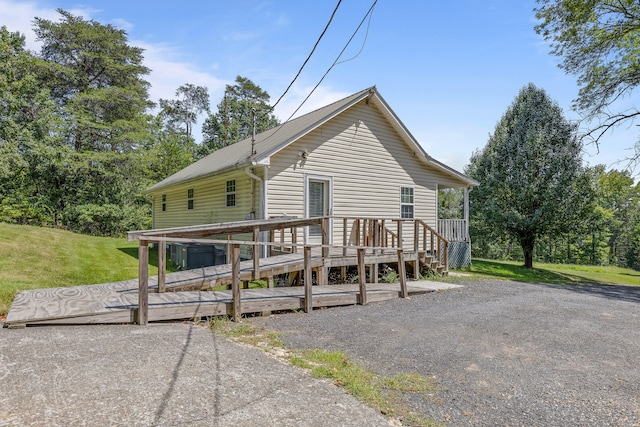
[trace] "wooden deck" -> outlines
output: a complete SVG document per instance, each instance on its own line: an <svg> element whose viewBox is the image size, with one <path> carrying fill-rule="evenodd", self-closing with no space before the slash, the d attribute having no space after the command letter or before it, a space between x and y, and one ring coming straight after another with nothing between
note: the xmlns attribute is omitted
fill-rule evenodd
<svg viewBox="0 0 640 427"><path fill-rule="evenodd" d="M19 327L42 324L75 324L134 323L139 303L138 294L139 279L102 284L21 291L14 300L5 322L5 327ZM232 270L229 264L166 274L166 292L157 293L157 276L149 277L149 321L157 321L233 314L232 290L210 291L213 287L230 284L232 280ZM250 313L304 308L305 290L303 286L241 290L240 299L241 313ZM359 284L312 286L312 304L313 308L358 304ZM283 274L304 269L303 254L287 254L260 259L260 269L262 276ZM366 285L367 302L377 302L400 297L400 284L371 283ZM409 295L454 287L454 285L433 282L414 281L406 283ZM335 256L323 259L319 254L312 257L312 265L319 266L329 264L333 266L352 265L352 256ZM240 280L251 280L254 274L253 260L240 262ZM378 253L365 256L366 262L393 262L395 255ZM408 254L410 258L416 259L417 255Z"/></svg>
<svg viewBox="0 0 640 427"><path fill-rule="evenodd" d="M134 323L138 300L136 281L125 281L104 284L22 291L16 297L5 322L6 327L22 327L28 325L57 324L79 324ZM232 294L230 290L223 291L198 291L155 293L149 293L149 321L156 321L200 318L210 316L232 314ZM241 313L252 313L270 311L299 309L304 307L304 287L297 286L241 290ZM314 308L358 304L359 284L312 286L312 299ZM372 283L367 285L367 302L376 302L399 298L399 284ZM408 281L407 285L409 294L417 294L453 288L459 286L445 283L422 281Z"/></svg>

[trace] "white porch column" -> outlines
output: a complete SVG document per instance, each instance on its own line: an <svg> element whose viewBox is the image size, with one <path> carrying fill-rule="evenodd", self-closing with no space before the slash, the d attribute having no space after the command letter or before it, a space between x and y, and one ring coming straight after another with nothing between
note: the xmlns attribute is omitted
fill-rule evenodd
<svg viewBox="0 0 640 427"><path fill-rule="evenodd" d="M472 188L473 187L465 187L464 192L464 209L465 231L465 239L466 241L470 241L469 230L469 194Z"/></svg>

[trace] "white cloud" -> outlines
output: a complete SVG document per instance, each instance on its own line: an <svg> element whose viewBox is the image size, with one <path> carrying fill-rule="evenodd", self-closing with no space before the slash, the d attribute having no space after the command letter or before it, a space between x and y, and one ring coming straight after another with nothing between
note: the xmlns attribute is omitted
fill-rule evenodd
<svg viewBox="0 0 640 427"><path fill-rule="evenodd" d="M216 99L215 95L219 93L221 98L226 81L218 78L211 74L194 68L191 64L179 60L180 55L178 50L169 45L155 44L151 44L139 41L131 41L131 44L140 47L144 49L144 64L151 69L151 73L146 79L151 83L150 96L154 102L161 98L170 99L174 97L176 89L183 84L188 83L207 87L212 100Z"/></svg>
<svg viewBox="0 0 640 427"><path fill-rule="evenodd" d="M0 26L6 26L9 31L14 32L18 31L25 36L27 49L34 51L39 50L39 45L33 30L33 21L35 17L54 20L59 16L54 9L43 9L38 7L36 3L32 2L17 2L0 0L0 16L2 19Z"/></svg>

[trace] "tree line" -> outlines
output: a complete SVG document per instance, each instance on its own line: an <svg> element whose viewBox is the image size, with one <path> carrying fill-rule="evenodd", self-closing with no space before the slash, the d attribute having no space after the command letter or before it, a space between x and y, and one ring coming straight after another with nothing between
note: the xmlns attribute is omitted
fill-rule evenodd
<svg viewBox="0 0 640 427"><path fill-rule="evenodd" d="M575 124L564 118L562 111L544 90L530 84L522 88L497 125L487 144L472 155L464 173L480 182L470 193L470 231L473 257L482 258L520 260L530 269L534 262L567 263L622 266L640 270L640 184L636 184L629 170L606 169L604 165L584 166L581 152L582 146ZM463 195L462 190L441 190L439 196L439 218L459 218L462 213Z"/></svg>
<svg viewBox="0 0 640 427"><path fill-rule="evenodd" d="M34 31L41 46L39 53L26 50L24 36L5 27L0 27L0 221L15 223L60 227L83 233L112 236L122 235L128 230L149 228L151 219L150 202L144 194L146 188L217 149L250 136L253 119L250 113L253 107L258 111L257 132L279 124L269 105L269 94L247 78L238 76L233 85L227 85L224 97L212 113L207 88L187 83L177 88L174 99L162 99L156 104L150 100L148 92L150 85L145 79L151 70L143 65L143 49L129 45L125 31L58 9L59 21L34 18ZM202 131L202 143L195 143L194 128L200 115L206 115Z"/></svg>

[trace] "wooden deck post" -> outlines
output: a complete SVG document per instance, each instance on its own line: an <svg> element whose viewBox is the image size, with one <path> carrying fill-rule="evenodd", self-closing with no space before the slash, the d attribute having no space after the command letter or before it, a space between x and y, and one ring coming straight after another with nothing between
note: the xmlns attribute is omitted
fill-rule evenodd
<svg viewBox="0 0 640 427"><path fill-rule="evenodd" d="M330 225L329 218L324 217L321 221L322 241L322 257L324 258L329 256L330 233Z"/></svg>
<svg viewBox="0 0 640 427"><path fill-rule="evenodd" d="M399 248L403 248L403 239L402 235L403 221L401 220L397 220L397 247Z"/></svg>
<svg viewBox="0 0 640 427"><path fill-rule="evenodd" d="M227 242L228 240L226 251L226 264L231 264L232 262L232 256L231 251L232 253L232 247L230 243L229 242L231 241L232 235L228 234L227 237Z"/></svg>
<svg viewBox="0 0 640 427"><path fill-rule="evenodd" d="M418 220L414 218L414 242L413 242L415 254L416 257L413 265L414 273L414 279L419 281L420 277L420 268L419 253L418 255L419 249L420 235L419 230L420 224Z"/></svg>
<svg viewBox="0 0 640 427"><path fill-rule="evenodd" d="M313 308L312 295L312 276L311 253L311 247L305 245L303 250L304 260L304 290L305 294L304 301L304 311L307 313L311 312Z"/></svg>
<svg viewBox="0 0 640 427"><path fill-rule="evenodd" d="M297 228L293 226L291 230L292 236L291 240L293 245L292 248L292 253L297 253L298 251L298 249L296 245L297 243Z"/></svg>
<svg viewBox="0 0 640 427"><path fill-rule="evenodd" d="M148 268L149 252L148 241L141 238L139 241L139 252L138 256L139 262L139 272L138 295L138 306L136 323L140 325L147 325L148 321Z"/></svg>
<svg viewBox="0 0 640 427"><path fill-rule="evenodd" d="M360 238L360 220L359 218L355 218L354 221L355 237L355 246L357 246L361 245Z"/></svg>
<svg viewBox="0 0 640 427"><path fill-rule="evenodd" d="M403 249L399 248L397 251L398 255L398 272L400 283L400 298L407 298L408 293L407 292L406 276L406 272L404 260Z"/></svg>
<svg viewBox="0 0 640 427"><path fill-rule="evenodd" d="M434 250L434 235L433 231L430 231L430 255L433 257L435 257Z"/></svg>
<svg viewBox="0 0 640 427"><path fill-rule="evenodd" d="M344 217L346 218L343 218L343 256L347 256L347 252L348 234L348 227L347 229L348 223L347 224L348 218Z"/></svg>
<svg viewBox="0 0 640 427"><path fill-rule="evenodd" d="M232 317L235 322L239 322L241 319L241 309L240 276L240 245L236 243L231 244L232 286Z"/></svg>
<svg viewBox="0 0 640 427"><path fill-rule="evenodd" d="M158 242L158 292L161 293L165 292L166 288L166 241L162 240Z"/></svg>
<svg viewBox="0 0 640 427"><path fill-rule="evenodd" d="M381 252L375 248L380 246L379 224L377 219L372 219L372 229L373 241L372 246L374 247L373 254L376 255ZM370 272L370 280L374 283L378 283L379 265L375 263L371 265Z"/></svg>
<svg viewBox="0 0 640 427"><path fill-rule="evenodd" d="M253 274L252 276L254 280L258 280L260 277L260 244L257 243L260 241L260 232L259 227L253 227L253 239L254 243L253 250Z"/></svg>
<svg viewBox="0 0 640 427"><path fill-rule="evenodd" d="M444 261L445 271L448 271L448 241L445 240L444 243Z"/></svg>
<svg viewBox="0 0 640 427"><path fill-rule="evenodd" d="M367 305L366 282L365 257L365 248L357 248L358 271L359 291L358 303L362 305Z"/></svg>
<svg viewBox="0 0 640 427"><path fill-rule="evenodd" d="M322 265L318 267L318 285L328 285L328 267L325 267L325 260L329 257L330 247L329 249L330 239L330 219L326 217L321 219L322 243L322 247L321 252L323 261Z"/></svg>

